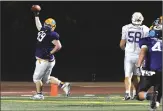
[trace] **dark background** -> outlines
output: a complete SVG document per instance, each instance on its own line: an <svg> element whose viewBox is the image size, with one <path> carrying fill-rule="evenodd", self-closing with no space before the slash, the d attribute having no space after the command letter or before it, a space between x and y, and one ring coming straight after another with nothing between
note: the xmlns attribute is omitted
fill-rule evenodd
<svg viewBox="0 0 163 111"><path fill-rule="evenodd" d="M162 14L162 2L156 1L148 1L144 2L140 1L132 2L126 1L114 1L116 2L108 1L103 2L93 1L89 2L84 1L72 2L69 1L65 2L61 1L59 2L55 1L47 2L34 2L30 1L26 2L18 2L14 1L10 2L4 1L1 4L1 48L1 78L2 81L32 81L32 76L34 71L35 65L35 59L34 55L35 49L35 45L37 34L37 30L35 25L34 16L30 9L33 4L39 4L42 8L40 15L40 19L42 23L49 17L51 17L55 19L57 23L56 31L60 34L60 38L63 48L56 55L56 64L51 75L55 76L64 81L92 81L95 74L95 81L123 81L124 75L123 64L124 56L124 52L119 48L119 44L121 37L121 30L122 26L127 24L131 22L131 16L134 12L139 11L142 13L145 19L144 22L145 25L150 26L154 20Z"/></svg>

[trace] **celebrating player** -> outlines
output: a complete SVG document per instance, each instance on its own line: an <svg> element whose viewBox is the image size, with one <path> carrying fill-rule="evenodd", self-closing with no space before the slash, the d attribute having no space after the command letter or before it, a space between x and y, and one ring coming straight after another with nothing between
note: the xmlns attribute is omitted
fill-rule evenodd
<svg viewBox="0 0 163 111"><path fill-rule="evenodd" d="M142 24L142 23L144 19L143 15L139 12L135 12L132 16L132 23L126 25L122 27L122 35L120 43L120 48L123 50L125 50L124 68L125 72L125 81L124 79L125 84L125 88L126 90L124 100L134 99L136 95L136 88L138 84L139 80L138 76L136 74L136 69L135 65L137 61L139 56L138 56L140 52L139 44L138 43L141 38L146 37L147 37L149 32L149 28L147 26L143 25ZM130 90L132 83L131 79L133 79L133 94L131 98Z"/></svg>
<svg viewBox="0 0 163 111"><path fill-rule="evenodd" d="M55 64L55 61L54 54L61 49L61 44L59 39L59 35L58 33L54 31L56 27L56 22L54 19L50 18L49 18L46 20L45 21L43 27L39 19L39 11L33 11L35 15L35 20L36 26L38 30L37 41L36 46L36 50L35 55L37 60L36 61L36 65L35 70L33 76L33 80L36 85L36 88L37 94L30 98L33 99L44 99L44 97L42 93L43 84L47 83L56 84L61 88L62 88L64 92L65 92L68 97L70 93L70 84L68 83L64 83L59 80L56 78L52 76L50 76L53 68Z"/></svg>
<svg viewBox="0 0 163 111"><path fill-rule="evenodd" d="M162 23L162 16L161 16L158 18L153 22L151 27L150 28L151 31L154 27L155 26L156 26L160 23Z"/></svg>
<svg viewBox="0 0 163 111"><path fill-rule="evenodd" d="M143 100L145 99L150 100L151 98L151 109L155 110L156 109L158 108L161 101L162 93L162 45L163 47L162 40L162 20L160 19L158 23L153 26L149 33L149 37L141 39L139 44L141 49L141 50L138 61L137 66L137 73L140 74L141 74L140 67L143 61L145 60L145 64L144 68L145 70L154 72L152 75L148 76L142 76L140 82L140 84L138 90L138 98L139 100ZM147 90L152 86L154 86L154 90L152 95L149 93L147 93Z"/></svg>

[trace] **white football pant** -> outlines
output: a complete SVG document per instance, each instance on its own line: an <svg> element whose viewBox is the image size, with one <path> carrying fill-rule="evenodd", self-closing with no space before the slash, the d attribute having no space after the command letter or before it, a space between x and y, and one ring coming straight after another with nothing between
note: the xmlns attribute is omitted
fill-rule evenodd
<svg viewBox="0 0 163 111"><path fill-rule="evenodd" d="M37 59L36 61L36 65L35 70L33 76L33 80L36 84L36 82L42 80L43 83L47 83L48 85L50 77L50 76L53 68L55 64L55 59L53 62L45 61L47 60Z"/></svg>
<svg viewBox="0 0 163 111"><path fill-rule="evenodd" d="M137 64L138 56L125 56L124 61L124 65L125 77L133 77L131 76L136 75L136 64L135 66L136 62Z"/></svg>

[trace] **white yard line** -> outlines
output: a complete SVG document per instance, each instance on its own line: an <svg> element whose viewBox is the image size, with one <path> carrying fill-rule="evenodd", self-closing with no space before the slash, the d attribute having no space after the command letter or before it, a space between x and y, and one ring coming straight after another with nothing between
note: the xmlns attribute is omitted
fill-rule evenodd
<svg viewBox="0 0 163 111"><path fill-rule="evenodd" d="M121 105L149 105L149 103L141 103L143 102L135 103L130 102L128 103L119 102L105 101L70 101L67 103L76 104L106 104ZM14 102L29 103L33 103L31 102L36 103L40 102L43 103L52 103L63 104L67 104L66 100L65 102L61 101L48 101L50 100L46 101L40 101L26 100L1 100L1 102Z"/></svg>
<svg viewBox="0 0 163 111"><path fill-rule="evenodd" d="M85 98L86 100L86 98L90 99L90 98L94 99L93 98L97 99L101 99L110 98L114 99L123 98L120 96L98 96L100 97L93 95L95 96L88 96L83 95L79 96L71 96L67 98L72 98L77 99L82 98L80 99ZM33 95L22 95L20 96L1 96L2 99L9 99L12 98L10 99L18 98L16 99L21 98L28 98ZM59 96L55 96L54 98L64 97L64 95L57 95ZM53 98L53 96L44 96L46 97L44 98L49 97Z"/></svg>
<svg viewBox="0 0 163 111"><path fill-rule="evenodd" d="M15 94L28 93L35 93L37 91L21 91L23 92L17 91L11 91L13 92L9 91L5 92L6 91L0 93L3 94ZM42 92L45 93L50 93L48 92Z"/></svg>

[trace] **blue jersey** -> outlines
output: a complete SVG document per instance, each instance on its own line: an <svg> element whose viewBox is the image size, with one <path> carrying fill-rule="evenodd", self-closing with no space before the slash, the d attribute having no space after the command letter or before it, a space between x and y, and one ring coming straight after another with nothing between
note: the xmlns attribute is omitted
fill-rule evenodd
<svg viewBox="0 0 163 111"><path fill-rule="evenodd" d="M149 37L145 38L144 38L140 40L139 45L141 49L142 44L143 45L145 45L149 48L148 49L145 59L145 69L151 71L160 71L158 72L162 71L162 40L157 38Z"/></svg>
<svg viewBox="0 0 163 111"><path fill-rule="evenodd" d="M49 61L53 61L54 59L54 55L50 55L49 57L50 52L50 50L51 52L54 47L54 44L51 42L54 40L59 40L59 34L56 32L47 31L45 28L41 28L41 29L38 33L37 39L36 48L35 56L40 58L43 59L48 59Z"/></svg>

